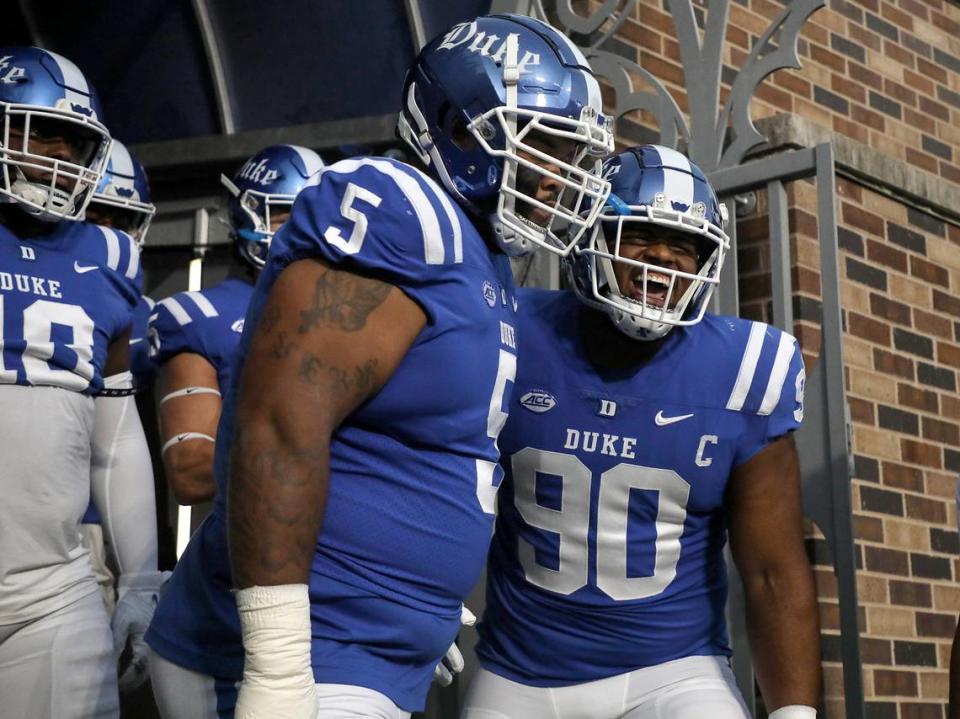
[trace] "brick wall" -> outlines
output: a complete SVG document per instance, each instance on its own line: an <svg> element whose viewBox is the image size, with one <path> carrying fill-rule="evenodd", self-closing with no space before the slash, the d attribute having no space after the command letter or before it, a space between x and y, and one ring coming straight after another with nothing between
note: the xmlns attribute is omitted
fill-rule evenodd
<svg viewBox="0 0 960 719"><path fill-rule="evenodd" d="M847 178L840 178L837 187L846 387L853 426L855 473L852 488L867 716L873 719L929 719L945 717L950 644L960 606L960 575L954 496L960 465L960 233L959 206L932 213ZM782 113L798 115L952 185L960 185L960 4L939 0L828 0L828 7L814 14L800 35L800 69L780 71L761 84L751 109L754 120ZM796 327L807 361L814 362L819 348L820 286L815 187L807 181L789 184L792 273ZM686 113L688 107L672 20L662 1L644 0L607 48L632 59L665 83ZM768 320L770 287L765 199L761 192L755 215L737 221L742 315ZM843 717L837 590L824 543L812 528L810 546L815 562L821 606L827 717ZM737 0L731 3L722 77L728 84L769 22L784 9L784 2ZM650 117L640 116L618 126L621 144L650 140Z"/></svg>

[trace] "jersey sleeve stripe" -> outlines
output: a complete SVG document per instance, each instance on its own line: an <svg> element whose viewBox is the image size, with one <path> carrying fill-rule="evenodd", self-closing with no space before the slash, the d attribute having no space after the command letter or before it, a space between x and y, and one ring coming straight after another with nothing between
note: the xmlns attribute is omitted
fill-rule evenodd
<svg viewBox="0 0 960 719"><path fill-rule="evenodd" d="M181 326L189 324L193 320L180 303L174 297L168 297L158 303L161 306L165 307Z"/></svg>
<svg viewBox="0 0 960 719"><path fill-rule="evenodd" d="M368 166L391 178L412 206L419 222L424 244L425 260L427 264L444 264L444 249L439 220L435 211L424 192L416 180L388 161L369 158L341 160L323 172L351 173L361 167Z"/></svg>
<svg viewBox="0 0 960 719"><path fill-rule="evenodd" d="M218 316L218 312L208 298L199 292L193 291L183 293L183 295L189 298L197 307L205 317L210 318Z"/></svg>
<svg viewBox="0 0 960 719"><path fill-rule="evenodd" d="M151 298L149 296L143 295L142 298L145 302L151 311L155 306L155 301Z"/></svg>
<svg viewBox="0 0 960 719"><path fill-rule="evenodd" d="M460 264L463 260L463 251L462 228L456 211L452 203L445 192L439 187L433 179L425 175L423 177L433 191L435 196L439 201L450 224L453 232L454 262Z"/></svg>
<svg viewBox="0 0 960 719"><path fill-rule="evenodd" d="M783 387L790 365L796 343L795 339L787 333L782 332L770 376L758 413L760 415L770 415L778 404L780 399Z"/></svg>
<svg viewBox="0 0 960 719"><path fill-rule="evenodd" d="M129 245L129 254L127 266L125 273L126 278L133 280L136 279L139 268L139 250L134 240L129 235L123 234Z"/></svg>
<svg viewBox="0 0 960 719"><path fill-rule="evenodd" d="M107 263L108 267L114 270L118 270L120 259L120 246L118 238L116 234L112 229L100 226L97 226L103 235L105 239L107 247Z"/></svg>
<svg viewBox="0 0 960 719"><path fill-rule="evenodd" d="M738 411L742 409L752 384L756 370L765 335L765 324L757 322L751 322L751 329L736 381L726 406L728 410Z"/></svg>

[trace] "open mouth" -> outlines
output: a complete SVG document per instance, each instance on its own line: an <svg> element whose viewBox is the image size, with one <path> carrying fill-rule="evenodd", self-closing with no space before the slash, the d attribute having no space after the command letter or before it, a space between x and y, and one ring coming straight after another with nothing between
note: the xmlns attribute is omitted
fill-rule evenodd
<svg viewBox="0 0 960 719"><path fill-rule="evenodd" d="M653 307L662 308L666 305L670 291L670 277L662 273L648 271L646 275L646 282L644 286L644 277L642 272L634 276L631 281L632 285L631 290L632 298L636 301Z"/></svg>

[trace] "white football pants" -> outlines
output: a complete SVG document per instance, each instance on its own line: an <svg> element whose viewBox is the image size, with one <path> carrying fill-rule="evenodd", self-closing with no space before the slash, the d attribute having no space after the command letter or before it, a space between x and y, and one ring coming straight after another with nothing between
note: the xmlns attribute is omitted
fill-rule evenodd
<svg viewBox="0 0 960 719"><path fill-rule="evenodd" d="M726 657L697 656L685 658L584 684L550 688L529 686L515 682L480 668L471 682L460 719L705 719L750 719Z"/></svg>
<svg viewBox="0 0 960 719"><path fill-rule="evenodd" d="M101 593L94 592L46 616L19 624L0 626L0 715L5 719L117 719L119 715L119 700L117 680L117 667L113 651L113 640Z"/></svg>
<svg viewBox="0 0 960 719"><path fill-rule="evenodd" d="M167 719L227 719L232 716L236 700L236 687L230 683L184 668L166 660L150 649L149 665L154 696L162 718ZM411 714L398 708L385 696L373 690L352 685L316 684L320 708L316 719L410 719Z"/></svg>

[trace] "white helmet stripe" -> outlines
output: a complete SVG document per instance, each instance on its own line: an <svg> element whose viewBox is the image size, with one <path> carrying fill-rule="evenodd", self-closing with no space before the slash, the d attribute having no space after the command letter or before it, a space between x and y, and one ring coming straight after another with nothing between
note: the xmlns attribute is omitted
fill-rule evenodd
<svg viewBox="0 0 960 719"><path fill-rule="evenodd" d="M290 147L297 153L304 165L307 176L311 180L304 186L310 186L314 185L318 182L319 178L317 174L325 165L322 159L317 153L310 149L302 146L290 145Z"/></svg>
<svg viewBox="0 0 960 719"><path fill-rule="evenodd" d="M123 182L126 184L133 185L132 181L135 175L133 162L132 158L127 149L121 142L114 141L112 148L110 159L110 169L113 174L123 176L123 179L130 178L130 182Z"/></svg>
<svg viewBox="0 0 960 719"><path fill-rule="evenodd" d="M566 47L574 56L579 64L586 68L591 66L580 48L575 44L564 34L558 31L555 31L551 34L554 39L562 41Z"/></svg>
<svg viewBox="0 0 960 719"><path fill-rule="evenodd" d="M65 97L70 103L93 109L90 99L90 89L83 74L75 64L66 58L51 51L45 50L55 61L61 73L65 87Z"/></svg>
<svg viewBox="0 0 960 719"><path fill-rule="evenodd" d="M689 208L694 202L694 181L689 160L682 154L672 149L661 146L656 146L656 150L660 155L663 167L664 181L663 191L668 201L676 201L686 204ZM676 168L681 171L670 171L670 168Z"/></svg>

